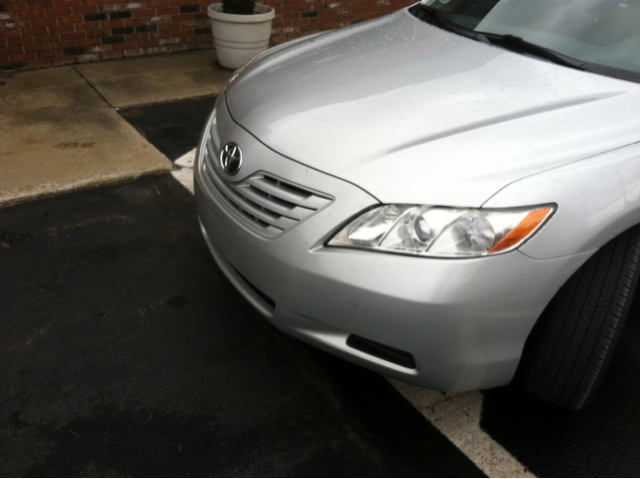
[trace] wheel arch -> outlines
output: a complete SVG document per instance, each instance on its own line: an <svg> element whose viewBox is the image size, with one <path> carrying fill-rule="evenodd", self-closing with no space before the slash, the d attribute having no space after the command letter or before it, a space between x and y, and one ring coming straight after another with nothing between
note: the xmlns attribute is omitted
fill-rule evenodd
<svg viewBox="0 0 640 479"><path fill-rule="evenodd" d="M626 230L608 242L585 262L565 283L547 305L529 333L514 380L530 392L540 398L564 407L579 409L589 402L601 384L621 334L638 285L640 274L640 226L636 225Z"/></svg>

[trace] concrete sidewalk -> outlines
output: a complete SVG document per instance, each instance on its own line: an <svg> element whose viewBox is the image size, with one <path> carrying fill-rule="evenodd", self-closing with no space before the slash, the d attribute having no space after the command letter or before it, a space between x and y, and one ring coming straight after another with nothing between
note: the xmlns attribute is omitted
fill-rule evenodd
<svg viewBox="0 0 640 479"><path fill-rule="evenodd" d="M232 72L217 65L214 49L120 60L0 75L0 194L0 207L54 194L133 179L143 175L164 173L173 169L173 164L117 113L120 108L217 94Z"/></svg>

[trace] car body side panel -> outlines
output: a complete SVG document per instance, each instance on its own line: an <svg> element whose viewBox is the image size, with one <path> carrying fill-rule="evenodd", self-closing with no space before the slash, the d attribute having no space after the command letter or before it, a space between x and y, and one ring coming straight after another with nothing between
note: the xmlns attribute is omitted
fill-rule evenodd
<svg viewBox="0 0 640 479"><path fill-rule="evenodd" d="M497 208L547 203L553 202L559 205L558 210L548 223L528 242L519 249L530 257L540 259L564 256L601 247L614 237L635 225L640 224L640 142L611 152L577 162L517 181L506 187L483 205L487 208Z"/></svg>

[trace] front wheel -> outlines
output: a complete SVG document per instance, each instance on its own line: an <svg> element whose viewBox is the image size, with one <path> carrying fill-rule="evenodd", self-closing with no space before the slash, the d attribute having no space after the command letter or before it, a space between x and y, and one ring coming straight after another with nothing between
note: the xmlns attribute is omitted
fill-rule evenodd
<svg viewBox="0 0 640 479"><path fill-rule="evenodd" d="M580 410L597 390L612 356L633 299L640 272L640 226L636 226L615 238L593 255L563 286L542 314L527 341L515 380L523 385L526 390L540 398L563 407Z"/></svg>

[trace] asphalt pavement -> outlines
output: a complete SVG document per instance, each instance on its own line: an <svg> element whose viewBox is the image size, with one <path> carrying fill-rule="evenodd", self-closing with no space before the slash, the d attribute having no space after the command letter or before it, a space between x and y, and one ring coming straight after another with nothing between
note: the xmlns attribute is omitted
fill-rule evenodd
<svg viewBox="0 0 640 479"><path fill-rule="evenodd" d="M319 353L276 331L240 296L213 263L199 232L193 198L171 175L145 177L134 182L39 200L0 210L0 271L1 310L0 365L0 475L12 476L481 476L481 471L405 401L382 377Z"/></svg>

